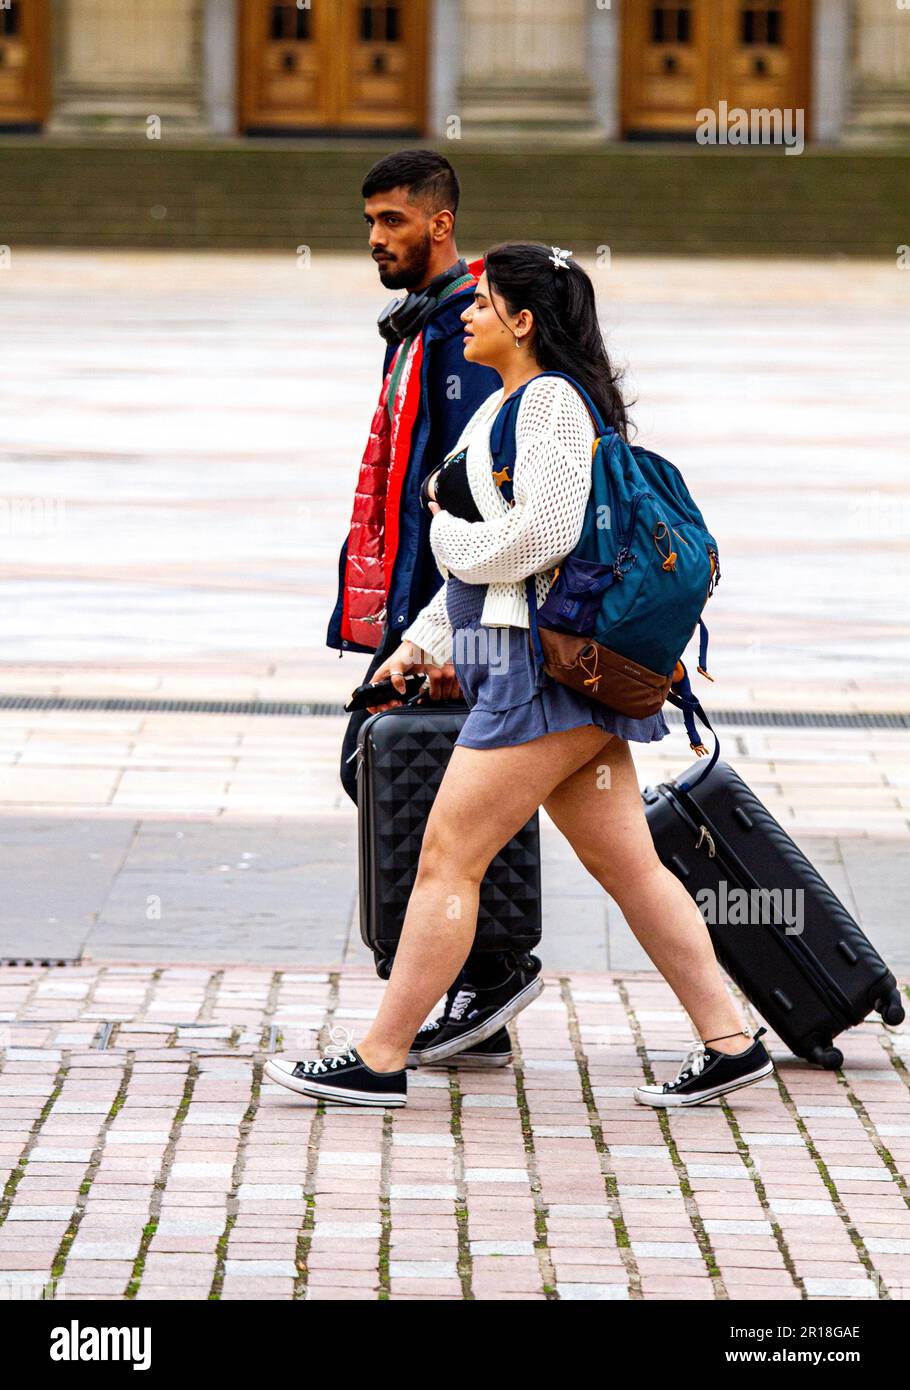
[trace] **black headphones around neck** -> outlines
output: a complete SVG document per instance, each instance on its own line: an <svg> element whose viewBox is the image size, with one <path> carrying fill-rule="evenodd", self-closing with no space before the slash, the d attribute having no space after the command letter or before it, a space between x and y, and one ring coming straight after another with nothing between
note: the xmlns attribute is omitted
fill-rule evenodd
<svg viewBox="0 0 910 1390"><path fill-rule="evenodd" d="M436 306L439 296L446 287L469 273L467 263L462 258L453 266L433 279L423 290L410 292L405 297L392 299L382 311L377 321L379 333L387 344L395 346L404 339L415 335L421 330L430 313Z"/></svg>

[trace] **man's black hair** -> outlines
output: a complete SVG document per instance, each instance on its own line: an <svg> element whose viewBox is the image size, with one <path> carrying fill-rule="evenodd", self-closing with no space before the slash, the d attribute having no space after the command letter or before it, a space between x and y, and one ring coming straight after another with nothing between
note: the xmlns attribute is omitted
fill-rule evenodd
<svg viewBox="0 0 910 1390"><path fill-rule="evenodd" d="M459 183L453 167L445 157L431 150L403 150L380 159L370 170L364 180L361 191L364 199L400 187L408 189L410 201L423 201L434 214L447 209L456 215L460 196Z"/></svg>

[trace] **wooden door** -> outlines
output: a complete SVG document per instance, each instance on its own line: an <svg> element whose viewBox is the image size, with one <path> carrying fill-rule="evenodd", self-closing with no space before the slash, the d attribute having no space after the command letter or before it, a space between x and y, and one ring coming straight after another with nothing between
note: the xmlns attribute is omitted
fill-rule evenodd
<svg viewBox="0 0 910 1390"><path fill-rule="evenodd" d="M422 131L425 125L426 0L310 0L306 6L262 0L241 0L241 79L240 128L245 131Z"/></svg>
<svg viewBox="0 0 910 1390"><path fill-rule="evenodd" d="M625 134L643 138L694 132L696 110L708 104L710 86L709 61L711 44L709 12L704 0L692 0L671 5L656 5L640 0L624 0L621 12L623 33L623 129Z"/></svg>
<svg viewBox="0 0 910 1390"><path fill-rule="evenodd" d="M809 5L806 0L722 0L722 15L718 33L720 83L730 105L747 110L764 108L777 109L807 108L809 96Z"/></svg>
<svg viewBox="0 0 910 1390"><path fill-rule="evenodd" d="M0 0L0 126L17 128L38 129L48 115L48 20L46 0Z"/></svg>
<svg viewBox="0 0 910 1390"><path fill-rule="evenodd" d="M685 3L654 4L647 0L624 0L622 11L622 122L624 134L633 138L694 135L697 111L726 101L728 108L807 109L809 94L810 0L689 0Z"/></svg>

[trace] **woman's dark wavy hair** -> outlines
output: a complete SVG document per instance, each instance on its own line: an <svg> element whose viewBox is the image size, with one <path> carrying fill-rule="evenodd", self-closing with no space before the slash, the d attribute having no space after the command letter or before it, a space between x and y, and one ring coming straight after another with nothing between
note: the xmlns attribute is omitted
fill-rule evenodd
<svg viewBox="0 0 910 1390"><path fill-rule="evenodd" d="M590 395L606 421L624 440L628 438L629 422L620 386L621 374L612 368L599 325L593 285L585 271L571 258L566 269L558 269L551 258L553 248L536 243L512 242L498 245L487 252L484 261L490 287L504 299L509 313L514 316L525 308L533 314L535 330L533 352L542 369L561 371L576 379Z"/></svg>

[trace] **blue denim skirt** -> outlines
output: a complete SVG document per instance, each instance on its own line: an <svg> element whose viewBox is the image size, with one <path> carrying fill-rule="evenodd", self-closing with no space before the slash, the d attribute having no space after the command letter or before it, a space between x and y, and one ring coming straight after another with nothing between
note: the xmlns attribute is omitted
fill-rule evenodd
<svg viewBox="0 0 910 1390"><path fill-rule="evenodd" d="M505 747L527 742L550 733L591 724L627 740L644 743L659 740L671 732L661 712L640 720L614 711L536 670L527 629L512 627L486 627L480 620L487 589L485 584L468 584L450 575L447 590L447 613L453 629L453 664L470 712L455 743L476 749Z"/></svg>

